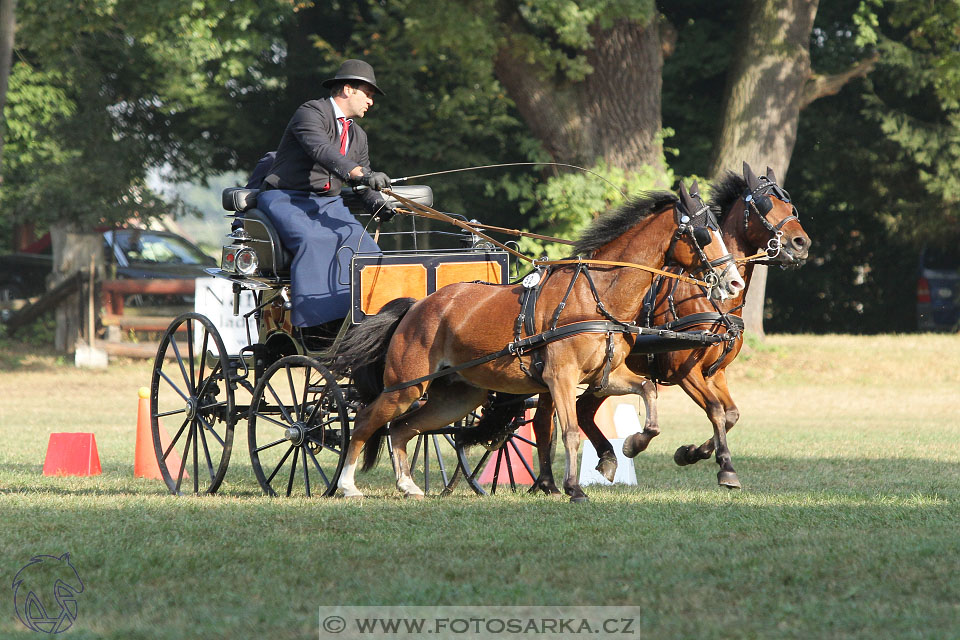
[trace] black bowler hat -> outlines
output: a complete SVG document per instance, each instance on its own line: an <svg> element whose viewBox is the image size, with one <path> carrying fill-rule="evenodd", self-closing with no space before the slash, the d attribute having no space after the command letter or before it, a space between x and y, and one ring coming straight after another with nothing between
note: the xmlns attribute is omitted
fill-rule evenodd
<svg viewBox="0 0 960 640"><path fill-rule="evenodd" d="M321 83L323 87L328 88L335 83L344 82L355 81L359 80L370 84L380 95L386 95L376 84L374 72L372 66L363 60L355 59L350 59L343 62L335 77L324 81Z"/></svg>

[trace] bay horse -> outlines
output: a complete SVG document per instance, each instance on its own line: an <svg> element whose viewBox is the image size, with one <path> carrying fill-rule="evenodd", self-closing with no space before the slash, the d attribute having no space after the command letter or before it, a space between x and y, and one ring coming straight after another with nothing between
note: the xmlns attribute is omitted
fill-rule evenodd
<svg viewBox="0 0 960 640"><path fill-rule="evenodd" d="M387 422L396 463L398 488L406 497L423 498L423 492L411 478L405 446L412 437L459 420L485 401L488 390L530 395L549 391L555 400L567 451L566 491L575 502L586 498L576 481L576 457L579 439L575 405L577 384L598 385L612 369L618 369L630 351L635 334L614 329L637 317L653 274L637 265L660 269L668 258L711 281L711 295L721 298L738 295L745 284L730 259L719 232L691 224L681 199L671 193L658 192L641 197L594 220L574 246L581 262L548 268L531 286L476 283L453 283L418 301L409 298L391 301L380 313L349 330L330 366L341 375L350 372L371 399L358 413L338 485L345 497L363 497L354 480L360 454L364 449L363 470L374 466ZM531 337L582 322L607 325L603 332L570 335L526 351L519 349L521 328ZM532 305L524 290L536 290ZM617 262L599 265L597 261Z"/></svg>
<svg viewBox="0 0 960 640"><path fill-rule="evenodd" d="M712 190L711 206L718 214L723 235L732 254L743 263L743 279L746 285L741 295L718 302L712 299L699 287L682 282L668 283L661 279L652 289L639 322L647 326L671 328L677 330L703 329L719 333L733 332L734 340L706 348L650 354L634 352L627 356L622 367L611 374L609 387L602 394L583 393L576 403L577 419L601 458L597 470L612 482L617 464L612 446L597 426L594 417L601 403L610 395L638 394L643 398L647 415L643 430L627 438L623 445L623 453L631 458L646 449L651 439L660 433L656 408L657 384L678 385L706 412L715 434L700 446L690 445L678 448L673 459L681 467L708 458L715 452L718 466L718 485L740 489L740 482L733 467L726 436L740 417L728 387L724 369L737 357L743 343L742 306L755 264L765 263L797 268L807 259L811 241L797 218L797 210L769 167L765 176L757 177L746 162L742 177L730 172ZM540 394L533 428L538 442L549 442L552 435L553 402L549 395ZM540 476L535 487L549 493L559 493L552 476L548 447L540 447ZM763 249L767 256L760 260L745 260Z"/></svg>

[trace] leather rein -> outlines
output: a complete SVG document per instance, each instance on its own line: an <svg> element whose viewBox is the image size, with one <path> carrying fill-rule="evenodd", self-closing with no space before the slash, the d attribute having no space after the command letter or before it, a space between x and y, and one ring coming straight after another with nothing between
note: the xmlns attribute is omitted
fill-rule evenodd
<svg viewBox="0 0 960 640"><path fill-rule="evenodd" d="M382 192L394 198L420 216L447 222L472 233L502 249L519 259L530 263L535 267L557 265L591 265L635 268L695 285L713 287L717 282L709 282L710 278L703 280L635 263L586 259L544 260L533 259L481 232L480 227L524 237L529 237L569 245L575 245L571 241L548 236L461 221L433 208L400 195L389 189L383 189Z"/></svg>

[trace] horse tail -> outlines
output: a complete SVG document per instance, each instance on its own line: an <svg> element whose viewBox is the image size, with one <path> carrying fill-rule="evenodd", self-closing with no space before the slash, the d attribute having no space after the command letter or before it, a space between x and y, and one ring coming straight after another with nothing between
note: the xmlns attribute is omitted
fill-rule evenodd
<svg viewBox="0 0 960 640"><path fill-rule="evenodd" d="M489 407L485 409L480 419L474 427L463 431L457 437L458 443L466 447L494 440L501 436L513 431L510 427L513 422L522 415L525 409L525 402L531 395L527 394L518 395L499 392L491 392L492 397Z"/></svg>
<svg viewBox="0 0 960 640"><path fill-rule="evenodd" d="M369 437L364 447L363 454L363 461L359 471L366 472L373 468L377 463L381 452L383 448L383 437L386 432L386 427L382 427Z"/></svg>
<svg viewBox="0 0 960 640"><path fill-rule="evenodd" d="M339 376L352 376L361 401L368 404L374 400L383 389L383 378L387 349L399 323L417 300L408 297L395 299L386 304L380 311L349 330L344 337L337 351L328 362L328 367Z"/></svg>

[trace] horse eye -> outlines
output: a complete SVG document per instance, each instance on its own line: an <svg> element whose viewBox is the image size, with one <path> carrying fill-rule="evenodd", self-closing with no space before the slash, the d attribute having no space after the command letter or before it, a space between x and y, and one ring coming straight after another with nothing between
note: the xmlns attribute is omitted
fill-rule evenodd
<svg viewBox="0 0 960 640"><path fill-rule="evenodd" d="M707 227L696 227L693 231L693 235L695 240L700 247L704 247L710 244L713 239L713 234Z"/></svg>

